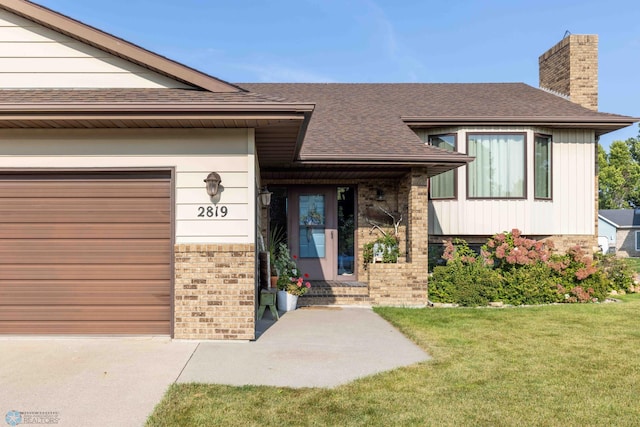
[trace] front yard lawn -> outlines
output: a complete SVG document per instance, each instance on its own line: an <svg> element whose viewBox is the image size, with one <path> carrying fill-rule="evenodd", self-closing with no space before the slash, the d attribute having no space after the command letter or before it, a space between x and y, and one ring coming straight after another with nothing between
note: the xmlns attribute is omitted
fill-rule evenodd
<svg viewBox="0 0 640 427"><path fill-rule="evenodd" d="M631 257L629 258L625 258L625 260L629 266L633 269L634 272L639 273L640 273L640 258L635 257Z"/></svg>
<svg viewBox="0 0 640 427"><path fill-rule="evenodd" d="M187 384L172 385L148 421L148 426L198 426L369 425L464 426L476 425L499 426L636 426L640 419L640 370L638 366L640 358L640 296L628 294L619 304L579 304L499 309L420 309L376 308L378 312L435 357L431 361L362 379L335 389L298 389ZM304 363L300 361L283 360L283 363Z"/></svg>

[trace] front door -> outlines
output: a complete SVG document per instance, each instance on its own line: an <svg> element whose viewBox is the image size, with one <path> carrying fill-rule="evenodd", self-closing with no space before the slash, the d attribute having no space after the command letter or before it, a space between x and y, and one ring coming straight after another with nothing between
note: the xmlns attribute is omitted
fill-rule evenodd
<svg viewBox="0 0 640 427"><path fill-rule="evenodd" d="M297 264L301 272L309 275L308 280L356 280L353 269L354 259L353 254L354 232L354 214L355 204L353 187L318 187L291 188L290 195L291 204L289 217L290 245L291 253L297 257Z"/></svg>

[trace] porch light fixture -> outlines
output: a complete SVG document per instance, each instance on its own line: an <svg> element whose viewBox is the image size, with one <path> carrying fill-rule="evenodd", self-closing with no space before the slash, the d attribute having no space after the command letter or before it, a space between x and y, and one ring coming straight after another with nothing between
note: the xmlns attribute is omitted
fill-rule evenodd
<svg viewBox="0 0 640 427"><path fill-rule="evenodd" d="M268 191L267 187L263 187L259 194L259 198L262 206L264 207L268 207L270 205L271 201L272 192Z"/></svg>
<svg viewBox="0 0 640 427"><path fill-rule="evenodd" d="M376 192L376 200L379 201L384 201L385 199L384 191L381 189L377 189Z"/></svg>
<svg viewBox="0 0 640 427"><path fill-rule="evenodd" d="M204 181L206 184L206 188L207 194L211 197L215 197L218 193L221 182L221 178L219 174L215 172L211 172Z"/></svg>

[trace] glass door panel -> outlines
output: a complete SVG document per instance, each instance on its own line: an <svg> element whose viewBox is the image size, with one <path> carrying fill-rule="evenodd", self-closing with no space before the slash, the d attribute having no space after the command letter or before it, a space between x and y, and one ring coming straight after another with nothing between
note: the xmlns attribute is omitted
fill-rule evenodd
<svg viewBox="0 0 640 427"><path fill-rule="evenodd" d="M299 196L299 256L302 258L324 258L326 255L326 224L325 195L321 194L307 194Z"/></svg>
<svg viewBox="0 0 640 427"><path fill-rule="evenodd" d="M355 192L353 187L337 187L337 222L338 226L337 257L337 274L340 280L353 280L355 269L355 246L354 242L355 232Z"/></svg>

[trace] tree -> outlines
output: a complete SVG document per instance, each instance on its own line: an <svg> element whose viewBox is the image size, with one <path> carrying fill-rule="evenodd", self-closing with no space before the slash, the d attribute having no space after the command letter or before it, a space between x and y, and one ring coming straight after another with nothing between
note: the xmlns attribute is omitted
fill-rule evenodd
<svg viewBox="0 0 640 427"><path fill-rule="evenodd" d="M602 146L598 145L599 183L599 209L620 209L636 207L640 207L640 163L635 159L635 155L640 156L640 145L636 138L631 138L626 141L615 141L611 144L609 155L605 152Z"/></svg>
<svg viewBox="0 0 640 427"><path fill-rule="evenodd" d="M635 161L635 162L640 164L640 123L639 125L638 138L630 138L625 141L625 142L629 148L632 157Z"/></svg>

